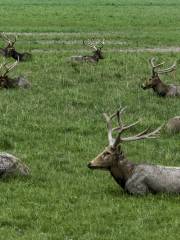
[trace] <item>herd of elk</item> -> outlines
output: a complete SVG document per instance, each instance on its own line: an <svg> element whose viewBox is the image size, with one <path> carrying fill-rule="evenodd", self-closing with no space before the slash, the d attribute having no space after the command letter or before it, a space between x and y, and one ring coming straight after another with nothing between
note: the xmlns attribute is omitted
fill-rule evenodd
<svg viewBox="0 0 180 240"><path fill-rule="evenodd" d="M109 145L93 160L87 165L91 169L100 169L109 171L117 183L127 192L131 194L138 195L142 195L150 193L180 193L180 167L163 166L159 165L145 164L137 164L130 161L126 158L122 150L121 144L125 142L147 139L156 138L161 130L161 127L158 127L155 131L149 132L149 128L133 136L127 137L122 137L122 134L127 130L136 125L139 121L133 123L129 125L124 125L121 117L125 107L110 116L104 114L107 123L108 131L108 135ZM118 126L113 128L112 125L112 121L115 116L117 118ZM115 139L112 135L113 133L118 133Z"/></svg>
<svg viewBox="0 0 180 240"><path fill-rule="evenodd" d="M174 63L171 67L164 69L157 69L164 64L164 62L157 64L155 64L155 58L151 58L150 62L152 69L152 74L151 78L148 78L150 79L144 82L146 83L142 84L142 87L144 90L152 88L159 96L166 97L166 96L169 97L180 96L180 84L179 86L172 84L166 84L160 80L162 79L159 78L159 74L162 74L171 72L175 70L176 68L176 63Z"/></svg>
<svg viewBox="0 0 180 240"><path fill-rule="evenodd" d="M93 49L93 55L74 56L71 57L71 61L74 62L85 62L98 63L98 62L100 59L104 59L102 52L102 49L104 45L104 40L101 42L95 44L93 43L89 40L88 39L87 44L84 40L83 43L83 44L88 46Z"/></svg>
<svg viewBox="0 0 180 240"><path fill-rule="evenodd" d="M109 145L93 160L87 165L91 169L100 169L109 171L117 183L129 194L142 195L149 193L180 193L180 167L176 167L156 165L141 163L140 164L134 163L128 160L123 153L121 144L125 142L156 138L159 134L162 127L159 127L151 132L147 129L133 136L125 137L122 136L124 132L136 125L139 121L133 123L128 125L124 125L122 119L122 115L125 109L125 108L119 110L110 116L105 113L104 114L107 124ZM3 62L0 66L0 88L6 88L6 89L18 87L22 88L26 88L30 87L30 83L22 77L12 78L8 76L9 72L17 66L20 61L25 61L31 58L31 54L26 52L22 53L17 52L14 46L16 42L17 37L16 35L12 41L5 33L1 33L0 37L7 43L5 48L0 48L0 53L4 58ZM174 85L168 85L162 82L158 75L174 71L177 68L175 62L171 67L164 69L159 69L164 63L155 64L155 58L151 58L150 62L152 69L152 77L141 86L144 89L152 88L159 96L180 96L180 86ZM0 153L0 176L14 173L18 173L22 175L29 175L29 168L17 158L12 155L5 153ZM74 56L70 57L72 62L79 62L98 63L100 59L103 59L102 49L104 45L104 40L95 44L88 40L87 42L83 41L83 44L93 49L93 55ZM180 118L178 116L169 120L166 126L169 131L180 132ZM8 64L5 58L10 57L16 60L14 63ZM114 117L117 121L119 126L113 128L113 121ZM113 134L117 134L114 139Z"/></svg>
<svg viewBox="0 0 180 240"><path fill-rule="evenodd" d="M4 48L0 48L0 54L4 56L5 57L11 57L15 59L16 60L21 61L25 61L31 59L32 55L31 54L26 52L22 53L17 52L14 46L16 42L17 38L17 36L14 37L14 39L10 39L5 33L1 33L0 36L6 43L6 46Z"/></svg>

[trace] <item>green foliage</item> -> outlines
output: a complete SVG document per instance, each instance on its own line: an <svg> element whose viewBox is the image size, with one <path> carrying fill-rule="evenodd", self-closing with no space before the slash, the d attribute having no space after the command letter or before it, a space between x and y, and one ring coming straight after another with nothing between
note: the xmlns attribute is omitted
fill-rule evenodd
<svg viewBox="0 0 180 240"><path fill-rule="evenodd" d="M160 195L143 197L136 197L125 194L106 172L88 170L86 166L88 162L98 154L107 144L107 138L106 125L102 116L103 112L114 112L120 105L128 107L123 121L130 123L141 117L142 123L128 133L131 135L147 127L155 128L164 123L171 117L179 114L179 99L166 99L157 97L152 91L143 91L139 86L149 75L148 59L154 55L170 64L179 57L179 53L122 53L118 50L129 48L175 46L179 44L179 19L180 1L116 1L96 1L92 0L84 1L28 1L22 0L6 1L0 0L1 7L0 12L1 31L32 32L37 34L19 36L17 43L17 50L33 51L33 61L20 64L11 74L13 76L22 74L28 77L32 84L32 90L0 90L0 146L1 150L14 154L30 166L33 175L29 178L8 179L1 182L0 239L13 239L24 240L28 239L44 240L48 239L59 240L113 240L166 239L173 240L179 238L179 196ZM178 166L180 157L179 148L179 135L170 135L163 130L159 139L124 144L123 149L129 159L135 162L146 162L157 164ZM69 59L70 55L86 53L91 50L82 47L82 39L102 39L104 36L106 43L104 49L105 60L100 61L98 65L82 64L70 64ZM177 73L162 78L167 82L179 82L180 73L178 61ZM39 32L54 32L54 34L39 34Z"/></svg>

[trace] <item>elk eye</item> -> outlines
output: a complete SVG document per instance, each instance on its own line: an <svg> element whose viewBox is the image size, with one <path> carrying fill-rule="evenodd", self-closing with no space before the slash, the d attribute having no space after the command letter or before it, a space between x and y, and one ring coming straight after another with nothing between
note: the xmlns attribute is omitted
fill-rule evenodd
<svg viewBox="0 0 180 240"><path fill-rule="evenodd" d="M110 152L106 152L106 155L110 155L111 153Z"/></svg>

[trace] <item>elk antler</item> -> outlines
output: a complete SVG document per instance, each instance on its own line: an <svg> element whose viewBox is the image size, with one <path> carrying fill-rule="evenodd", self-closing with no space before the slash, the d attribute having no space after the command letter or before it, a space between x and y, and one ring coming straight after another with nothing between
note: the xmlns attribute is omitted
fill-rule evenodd
<svg viewBox="0 0 180 240"><path fill-rule="evenodd" d="M5 62L5 58L4 61L0 66L0 70L3 69L6 71L0 76L5 77L6 76L8 72L10 72L14 67L15 69L15 67L19 62L19 58L18 56L18 60L17 60L13 63L8 65L6 61Z"/></svg>
<svg viewBox="0 0 180 240"><path fill-rule="evenodd" d="M175 70L176 70L176 61L172 64L173 65L168 68L159 70L158 69L157 73L160 74L171 72Z"/></svg>
<svg viewBox="0 0 180 240"><path fill-rule="evenodd" d="M108 135L109 145L112 146L114 145L115 140L112 136L113 131L116 131L120 129L121 127L123 132L124 130L129 128L131 126L123 126L122 119L121 121L121 116L126 108L125 106L124 108L117 110L118 111L114 113L110 116L109 116L105 113L103 114L106 120L107 124L108 131ZM116 115L118 122L119 126L115 128L112 128L112 120Z"/></svg>
<svg viewBox="0 0 180 240"><path fill-rule="evenodd" d="M88 39L87 41L87 45L83 39L83 44L88 46L92 48L96 51L97 51L97 49L95 45Z"/></svg>
<svg viewBox="0 0 180 240"><path fill-rule="evenodd" d="M171 72L175 70L176 68L176 60L173 64L173 65L168 68L164 69L158 70L155 71L155 69L163 65L164 65L165 62L160 63L156 65L155 66L154 60L155 62L155 58L154 57L150 59L150 63L152 67L152 72L155 73L155 72L159 74L161 74Z"/></svg>
<svg viewBox="0 0 180 240"><path fill-rule="evenodd" d="M115 148L116 147L122 142L133 141L137 140L146 139L156 138L158 135L162 127L163 126L158 127L158 128L151 132L148 132L149 128L141 132L134 136L122 138L121 136L124 131L129 129L134 126L140 122L140 120L128 125L124 125L122 121L121 116L125 109L126 108L122 108L122 109L113 114L109 117L108 115L104 113L103 116L104 114L107 123L108 129L108 133L109 145ZM112 120L116 115L117 117L117 118L119 126L114 128L112 128ZM118 132L118 136L114 139L112 136L112 134L114 131Z"/></svg>
<svg viewBox="0 0 180 240"><path fill-rule="evenodd" d="M0 34L0 36L4 41L8 42L8 43L12 48L15 43L17 39L17 35L15 35L14 40L9 39L7 35L6 35L4 32Z"/></svg>
<svg viewBox="0 0 180 240"><path fill-rule="evenodd" d="M99 48L102 49L104 45L105 42L103 38L103 41L100 41L99 44L100 44Z"/></svg>

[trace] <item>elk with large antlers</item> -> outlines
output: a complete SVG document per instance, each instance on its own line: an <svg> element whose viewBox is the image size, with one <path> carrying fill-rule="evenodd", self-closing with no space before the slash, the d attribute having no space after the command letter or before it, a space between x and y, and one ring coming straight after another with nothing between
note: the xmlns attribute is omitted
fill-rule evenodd
<svg viewBox="0 0 180 240"><path fill-rule="evenodd" d="M0 48L0 53L5 57L11 57L15 59L15 60L24 61L31 59L32 55L31 54L26 52L22 53L17 52L14 46L16 42L17 38L17 36L14 37L14 39L10 39L5 33L1 33L0 36L6 43L6 44L5 48Z"/></svg>
<svg viewBox="0 0 180 240"><path fill-rule="evenodd" d="M6 88L6 89L19 87L22 88L29 88L30 86L30 84L24 77L10 78L8 75L9 72L16 67L19 61L18 60L11 64L8 64L4 58L4 62L0 65L0 88Z"/></svg>
<svg viewBox="0 0 180 240"><path fill-rule="evenodd" d="M71 61L76 62L86 62L97 63L99 60L104 58L102 53L102 49L104 45L104 40L101 42L94 44L89 40L88 39L87 43L84 41L83 40L83 44L88 46L93 49L93 55L74 56L71 57Z"/></svg>
<svg viewBox="0 0 180 240"><path fill-rule="evenodd" d="M157 69L164 64L164 62L157 64L154 63L155 59L156 58L152 58L151 57L150 62L152 69L152 75L150 79L146 81L145 82L141 87L145 90L151 88L160 96L164 96L163 97L167 96L171 97L176 96L180 96L180 86L172 84L166 84L160 80L159 75L160 74L168 73L174 71L176 68L176 63L174 63L171 67L164 69Z"/></svg>
<svg viewBox="0 0 180 240"><path fill-rule="evenodd" d="M158 193L162 192L173 193L180 193L180 167L174 167L157 165L145 164L136 164L129 161L125 156L121 148L121 144L124 142L140 140L145 139L151 139L156 138L159 134L161 127L159 127L155 130L151 132L147 129L141 132L136 135L129 137L122 137L122 134L127 130L136 125L139 121L136 122L129 125L124 125L122 121L121 116L125 109L124 107L123 109L119 110L114 114L110 116L104 114L107 124L108 130L108 134L109 146L105 148L103 152L99 154L96 158L89 163L88 166L91 169L97 169L108 170L111 174L117 183L127 192L131 194L137 194L141 195L149 193ZM118 127L112 128L112 120L117 116L118 123ZM114 132L118 134L115 139L113 136Z"/></svg>

